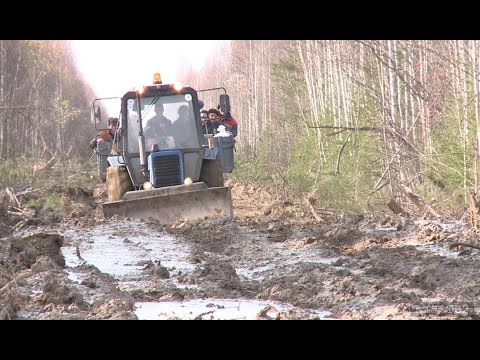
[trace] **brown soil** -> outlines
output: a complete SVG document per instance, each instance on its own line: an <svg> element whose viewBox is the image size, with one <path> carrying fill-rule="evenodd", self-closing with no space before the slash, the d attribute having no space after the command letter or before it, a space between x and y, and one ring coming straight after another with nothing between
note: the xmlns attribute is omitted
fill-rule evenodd
<svg viewBox="0 0 480 360"><path fill-rule="evenodd" d="M328 310L334 319L477 319L480 311L478 297L480 286L477 275L480 251L475 248L449 245L461 242L478 245L475 232L460 221L445 219L440 222L385 214L367 216L353 215L338 215L317 209L323 220L316 220L307 205L298 206L298 200L279 190L230 183L233 195L234 219L214 219L163 226L152 220L141 222L143 229L129 219L103 219L97 205L106 198L106 190L100 187L72 195L68 189L59 190L71 197L75 204L66 218L59 218L48 209L37 209L34 214L19 216L5 214L0 219L1 238L0 243L0 319L136 319L134 303L138 301L177 301L193 299L251 299L283 302L294 305L299 310L276 313L274 317L268 315L272 308L266 307L256 317L260 319L311 319L313 309ZM65 235L65 229L86 231L99 225L116 222L128 224L129 231L118 230L116 234L125 238L125 244L136 231L151 235L165 233L171 234L190 249L188 260L194 270L183 272L163 266L161 260L144 262L142 286L126 288L118 286L119 279L101 272L81 256L95 239L87 239L77 242ZM78 264L74 269L67 267L62 251L64 247L76 248ZM78 279L68 276L73 271Z"/></svg>

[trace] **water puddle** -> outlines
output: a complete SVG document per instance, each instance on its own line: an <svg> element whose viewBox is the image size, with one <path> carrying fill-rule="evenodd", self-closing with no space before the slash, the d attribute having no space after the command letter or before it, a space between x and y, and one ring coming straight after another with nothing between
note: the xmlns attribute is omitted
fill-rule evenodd
<svg viewBox="0 0 480 360"><path fill-rule="evenodd" d="M449 258L457 258L459 254L460 253L449 249L449 247L444 244L430 244L426 245L419 245L415 247L419 251L428 252L442 257Z"/></svg>
<svg viewBox="0 0 480 360"><path fill-rule="evenodd" d="M302 312L302 319L326 319L333 314L327 311L305 310L301 310L289 305L274 302L250 300L230 299L215 300L210 299L208 300L193 300L181 302L139 302L135 304L136 308L135 313L140 320L168 320L172 319L191 320L195 319L212 320L241 320L272 319L281 318L281 313L288 313L289 311Z"/></svg>
<svg viewBox="0 0 480 360"><path fill-rule="evenodd" d="M96 267L102 272L110 274L121 282L137 281L146 276L144 271L145 265L149 262L166 267L173 276L180 272L187 273L193 271L195 267L187 259L189 255L189 248L185 244L181 244L170 234L156 232L146 228L145 222L133 221L113 225L100 225L83 232L71 229L65 231L64 236L74 244L77 243L79 252L82 259L78 257L76 246L65 246L61 248L65 258L67 267L74 268L85 262ZM69 276L73 281L76 275L69 272Z"/></svg>

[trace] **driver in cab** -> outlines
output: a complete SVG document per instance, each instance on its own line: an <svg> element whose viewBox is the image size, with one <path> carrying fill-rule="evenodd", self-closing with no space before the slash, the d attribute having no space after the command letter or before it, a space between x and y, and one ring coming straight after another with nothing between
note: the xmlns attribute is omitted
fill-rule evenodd
<svg viewBox="0 0 480 360"><path fill-rule="evenodd" d="M144 131L147 149L153 149L155 144L160 149L171 149L175 147L175 143L172 134L172 121L163 115L164 111L164 105L158 102L155 105L155 116L148 120L147 124Z"/></svg>

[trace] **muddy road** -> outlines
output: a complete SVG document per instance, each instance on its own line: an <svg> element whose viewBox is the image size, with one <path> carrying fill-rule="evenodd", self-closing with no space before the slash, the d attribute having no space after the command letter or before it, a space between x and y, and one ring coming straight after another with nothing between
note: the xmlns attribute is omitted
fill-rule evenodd
<svg viewBox="0 0 480 360"><path fill-rule="evenodd" d="M478 236L460 219L429 220L394 216L387 213L373 216L321 214L323 220L317 221L308 210L297 207L278 191L231 183L234 203L234 220L218 219L163 226L152 220L137 220L116 218L106 221L100 214L98 204L105 195L101 188L84 191L75 211L63 219L51 219L47 208L22 222L2 220L3 236L0 241L0 319L476 319L480 317L478 265L480 260L480 251L476 248ZM474 246L455 245L467 243Z"/></svg>

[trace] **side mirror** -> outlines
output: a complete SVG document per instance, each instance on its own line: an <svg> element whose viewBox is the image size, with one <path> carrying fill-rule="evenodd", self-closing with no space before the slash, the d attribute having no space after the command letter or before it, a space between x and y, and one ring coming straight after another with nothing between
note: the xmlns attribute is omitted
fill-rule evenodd
<svg viewBox="0 0 480 360"><path fill-rule="evenodd" d="M93 109L93 119L92 119L94 123L100 123L101 121L101 111L100 106L95 106Z"/></svg>
<svg viewBox="0 0 480 360"><path fill-rule="evenodd" d="M202 109L204 106L204 102L202 100L198 100L199 109Z"/></svg>
<svg viewBox="0 0 480 360"><path fill-rule="evenodd" d="M221 94L220 97L220 108L223 114L225 114L230 111L230 106L229 95L225 94Z"/></svg>

